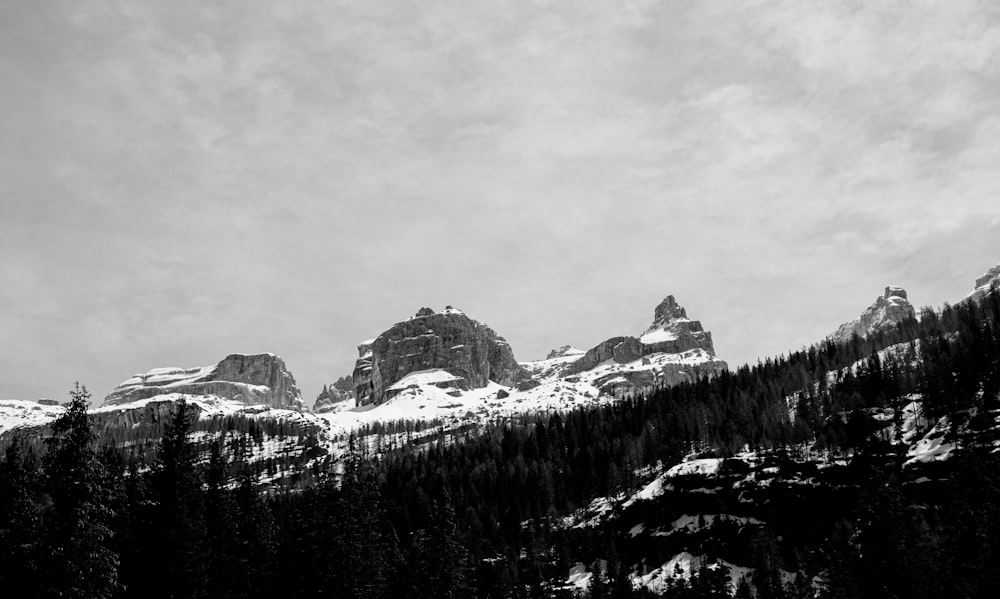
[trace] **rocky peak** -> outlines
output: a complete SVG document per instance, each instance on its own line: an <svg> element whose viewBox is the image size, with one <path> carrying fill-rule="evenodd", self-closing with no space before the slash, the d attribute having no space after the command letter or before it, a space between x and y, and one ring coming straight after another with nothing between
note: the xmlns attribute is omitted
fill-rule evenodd
<svg viewBox="0 0 1000 599"><path fill-rule="evenodd" d="M525 377L524 369L515 361L511 348L503 338L485 324L470 318L459 310L449 306L440 314L429 308L421 308L413 318L394 325L371 342L362 344L359 348L360 357L353 372L354 390L358 405L379 404L387 400L393 385L411 373L433 370L443 370L453 375L461 389L484 387L491 381L508 386Z"/></svg>
<svg viewBox="0 0 1000 599"><path fill-rule="evenodd" d="M294 379L281 358L273 354L231 354L214 366L187 368L159 368L135 375L117 386L105 399L103 405L108 406L121 404L173 393L214 396L237 401L250 405L263 404L273 408L303 409L303 403Z"/></svg>
<svg viewBox="0 0 1000 599"><path fill-rule="evenodd" d="M688 319L686 310L678 304L673 296L667 296L655 309L653 323L641 337L625 336L612 337L592 348L565 369L568 376L592 370L609 362L620 365L633 364L643 360L649 356L678 355L690 352L692 365L680 368L675 360L661 369L649 368L639 369L650 381L641 383L629 369L608 373L615 380L626 380L626 385L635 388L650 388L656 384L651 381L657 380L668 384L682 380L693 380L700 376L713 375L727 368L726 362L715 358L711 333L704 330L700 322ZM683 370L684 377L679 378L674 375Z"/></svg>
<svg viewBox="0 0 1000 599"><path fill-rule="evenodd" d="M835 341L848 341L856 334L862 337L873 333L881 329L890 328L910 318L915 317L915 310L908 300L906 291L902 288L897 286L887 286L882 295L875 300L861 315L858 319L842 324L831 337Z"/></svg>
<svg viewBox="0 0 1000 599"><path fill-rule="evenodd" d="M677 303L673 295L668 295L656 308L654 312L654 320L651 328L668 324L674 320L687 319L686 310Z"/></svg>
<svg viewBox="0 0 1000 599"><path fill-rule="evenodd" d="M966 298L977 302L982 300L989 293L993 286L1000 285L1000 264L990 269L981 276L976 279L974 290Z"/></svg>
<svg viewBox="0 0 1000 599"><path fill-rule="evenodd" d="M546 355L546 360L582 354L584 352L570 345L565 345L551 351Z"/></svg>
<svg viewBox="0 0 1000 599"><path fill-rule="evenodd" d="M322 392L318 395L313 407L313 411L319 413L334 411L346 401L354 399L354 383L351 375L341 377L334 382L328 385L324 385Z"/></svg>
<svg viewBox="0 0 1000 599"><path fill-rule="evenodd" d="M689 349L702 348L714 356L714 347L710 332L704 331L700 321L689 319L685 309L676 302L674 296L668 295L655 309L653 322L639 339L640 343L657 346L653 351L660 351L668 353L678 353Z"/></svg>

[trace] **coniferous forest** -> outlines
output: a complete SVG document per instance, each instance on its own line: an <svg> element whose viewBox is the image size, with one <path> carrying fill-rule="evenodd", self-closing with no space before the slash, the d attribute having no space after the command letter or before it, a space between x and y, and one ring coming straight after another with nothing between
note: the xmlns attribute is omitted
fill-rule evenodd
<svg viewBox="0 0 1000 599"><path fill-rule="evenodd" d="M9 596L82 598L317 597L568 597L581 590L566 586L567 573L578 562L593 572L583 592L592 597L643 597L652 593L634 588L629 579L683 551L716 557L662 588L666 597L988 597L1000 584L1000 460L994 452L1000 396L1000 297L995 290L983 300L923 313L893 329L845 343L826 342L715 377L594 408L525 416L433 442L373 452L367 439L351 439L348 451L294 484L261 484L258 471L232 459L233 438L195 436L191 410L181 403L148 452L98 436L86 412L90 394L80 385L71 392L71 406L39 441L26 437L5 438L0 474L0 588L19 590ZM649 483L652 474L692 456L721 459L715 478L680 477L660 496L624 507L627 522L668 523L685 514L735 514L746 524L699 522L690 535L641 535L610 519L589 527L567 524L598 498L625 497ZM908 464L904 415L914 405L956 450L946 461ZM742 456L755 455L771 479L764 485L751 474ZM748 573L733 582L722 563L744 566Z"/></svg>

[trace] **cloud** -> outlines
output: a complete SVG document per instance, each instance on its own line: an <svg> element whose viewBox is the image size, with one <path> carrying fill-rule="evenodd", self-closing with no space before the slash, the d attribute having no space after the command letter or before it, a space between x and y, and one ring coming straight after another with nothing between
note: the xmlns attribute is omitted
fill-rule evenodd
<svg viewBox="0 0 1000 599"><path fill-rule="evenodd" d="M0 332L18 342L0 349L0 360L16 360L17 374L0 385L0 395L62 395L45 382L50 368L89 380L99 395L134 371L166 364L210 363L233 351L266 350L285 355L309 395L351 367L355 344L425 305L456 304L506 335L522 358L538 357L567 341L582 346L644 327L661 297L672 292L713 331L721 356L737 364L817 339L860 311L886 283L904 283L919 304L955 298L1000 252L997 229L1000 10L989 2L756 2L725 6L703 3L508 2L490 5L445 3L95 2L9 2L0 7L0 86L0 268L9 284L0 291Z"/></svg>

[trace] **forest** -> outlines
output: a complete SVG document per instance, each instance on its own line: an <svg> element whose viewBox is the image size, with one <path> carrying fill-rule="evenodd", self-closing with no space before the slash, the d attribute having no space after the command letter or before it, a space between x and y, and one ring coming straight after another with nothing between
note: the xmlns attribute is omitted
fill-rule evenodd
<svg viewBox="0 0 1000 599"><path fill-rule="evenodd" d="M752 502L738 502L735 482L710 499L695 498L764 522L751 532L721 525L689 540L703 552L753 569L733 587L724 567L709 562L663 589L666 597L986 597L1000 580L1000 462L994 452L1000 399L1000 295L995 290L983 300L930 310L892 329L839 344L828 341L719 376L590 409L522 416L446 439L370 452L370 443L351 437L348 452L285 484L261 484L266 469L240 463L239 443L253 443L253 433L218 427L196 441L191 431L207 429L182 401L150 447L97 434L87 411L90 395L82 385L72 390L69 408L43 437L8 439L0 467L0 588L17 590L18 597L402 597L570 597L577 591L564 584L569 569L579 561L594 570L584 594L594 597L651 597L629 581L645 561L660 564L679 548L669 540L635 540L612 524L570 529L560 523L598 498L628 495L649 481L648 473L691 457L715 456L733 467L720 473L720 481L745 479L734 456L753 452L773 461L778 472L810 472L814 485L772 485L755 491ZM958 449L947 461L906 468L906 444L899 443L906 405L916 401L928 423L946 423L946 439ZM679 488L631 509L650 521L672 519L692 503L692 491ZM819 454L841 458L843 466L817 471L804 456Z"/></svg>

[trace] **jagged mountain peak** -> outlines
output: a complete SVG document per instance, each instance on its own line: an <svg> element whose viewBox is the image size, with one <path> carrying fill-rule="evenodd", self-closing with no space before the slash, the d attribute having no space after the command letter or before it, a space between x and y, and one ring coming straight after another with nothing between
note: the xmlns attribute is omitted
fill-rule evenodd
<svg viewBox="0 0 1000 599"><path fill-rule="evenodd" d="M653 322L650 328L665 325L677 320L687 319L687 314L685 309L677 303L674 295L668 295L655 309Z"/></svg>
<svg viewBox="0 0 1000 599"><path fill-rule="evenodd" d="M883 293L856 319L843 324L830 337L835 341L846 341L851 339L855 334L862 337L873 333L881 329L890 328L908 319L915 317L915 309L909 301L906 290L900 286L890 285L885 287Z"/></svg>
<svg viewBox="0 0 1000 599"><path fill-rule="evenodd" d="M994 285L1000 285L1000 264L989 269L981 276L976 279L975 284L975 288L970 292L966 298L974 301L978 301L985 297Z"/></svg>

